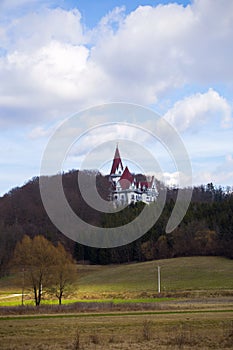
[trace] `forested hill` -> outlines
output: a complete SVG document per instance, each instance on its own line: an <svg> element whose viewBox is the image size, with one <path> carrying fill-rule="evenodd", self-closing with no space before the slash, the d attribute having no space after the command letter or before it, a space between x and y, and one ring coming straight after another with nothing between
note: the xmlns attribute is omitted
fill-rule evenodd
<svg viewBox="0 0 233 350"><path fill-rule="evenodd" d="M31 238L40 233L55 244L59 241L73 254L75 243L69 239L58 231L58 230L52 223L47 215L42 203L39 186L39 178L35 177L26 183L24 186L15 188L0 198L0 275L5 271L7 264L11 257L17 241L22 239L23 235L28 234ZM98 225L101 221L101 213L91 209L84 201L80 193L78 186L78 170L73 170L62 175L62 179L64 192L69 203L73 210L84 220L94 225ZM109 195L109 183L108 179L100 174L93 171L85 171L85 176L96 177L96 181L99 192L104 199L107 199ZM50 177L47 181L53 181L54 177Z"/></svg>
<svg viewBox="0 0 233 350"><path fill-rule="evenodd" d="M233 194L227 194L220 188L216 188L211 184L194 188L192 202L184 219L177 229L170 234L165 234L165 228L176 198L177 189L167 189L167 201L162 214L153 228L138 240L128 245L112 249L96 249L80 245L68 239L56 229L46 214L40 197L39 184L39 178L34 178L21 187L15 188L0 199L0 275L5 273L16 243L26 234L32 237L40 233L55 244L59 241L70 251L77 260L87 260L93 263L103 264L150 260L158 258L167 258L181 256L204 255L221 255L233 258ZM94 225L108 227L118 226L128 222L138 215L143 206L142 202L134 206L130 206L117 214L111 214L105 215L90 208L81 197L77 182L78 171L71 171L62 175L64 190L68 201L75 212L84 220ZM109 185L108 178L90 171L86 171L85 176L96 176L97 189L103 198L107 199L109 195ZM158 182L159 190L164 190L164 186ZM52 176L47 180L54 181Z"/></svg>

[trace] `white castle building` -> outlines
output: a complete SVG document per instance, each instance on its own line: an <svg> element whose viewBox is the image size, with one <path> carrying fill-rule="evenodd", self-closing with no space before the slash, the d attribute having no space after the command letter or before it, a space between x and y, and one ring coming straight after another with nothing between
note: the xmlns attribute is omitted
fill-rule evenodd
<svg viewBox="0 0 233 350"><path fill-rule="evenodd" d="M157 197L158 193L156 187L154 176L149 178L144 175L135 175L130 172L127 166L124 168L120 155L119 150L117 145L115 152L115 155L112 164L111 171L109 176L109 180L112 186L111 197L116 206L139 202L143 202L147 204L155 201Z"/></svg>

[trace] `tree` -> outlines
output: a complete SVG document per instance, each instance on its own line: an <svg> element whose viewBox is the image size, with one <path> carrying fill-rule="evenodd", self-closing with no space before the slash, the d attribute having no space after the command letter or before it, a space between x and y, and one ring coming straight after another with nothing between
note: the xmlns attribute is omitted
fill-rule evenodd
<svg viewBox="0 0 233 350"><path fill-rule="evenodd" d="M171 254L168 243L168 236L164 234L165 235L161 235L158 240L156 245L157 251L157 255L159 259L169 258L172 256L170 256Z"/></svg>
<svg viewBox="0 0 233 350"><path fill-rule="evenodd" d="M51 289L55 294L59 301L59 305L61 305L65 289L73 282L75 281L76 277L77 270L74 262L70 254L66 251L61 243L58 243L58 245L56 249L56 261L54 267L53 265L52 283L53 285Z"/></svg>
<svg viewBox="0 0 233 350"><path fill-rule="evenodd" d="M153 260L155 257L155 246L151 240L149 240L147 241L142 243L141 246L141 252L144 259L144 260L148 261L146 260Z"/></svg>
<svg viewBox="0 0 233 350"><path fill-rule="evenodd" d="M12 258L13 254L17 241L18 237L22 238L22 233L19 226L15 224L11 226L5 226L1 221L0 223L0 278L5 275L9 273L9 267L10 267L9 263ZM15 231L17 231L17 236L15 235Z"/></svg>
<svg viewBox="0 0 233 350"><path fill-rule="evenodd" d="M19 267L25 271L25 277L26 281L30 284L33 289L34 295L35 305L38 306L40 305L42 294L42 285L44 289L44 287L48 286L51 280L52 271L52 267L56 264L56 249L51 242L42 236L35 236L32 240L29 236L25 235L22 240L23 241L17 243L14 254L14 261Z"/></svg>

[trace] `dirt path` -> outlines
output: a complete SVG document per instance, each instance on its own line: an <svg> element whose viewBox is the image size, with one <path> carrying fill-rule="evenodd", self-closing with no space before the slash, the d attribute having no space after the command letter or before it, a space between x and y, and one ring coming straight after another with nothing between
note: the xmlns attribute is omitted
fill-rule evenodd
<svg viewBox="0 0 233 350"><path fill-rule="evenodd" d="M9 294L4 296L0 296L0 299L5 299L17 297L23 295L20 293L16 293L18 294Z"/></svg>

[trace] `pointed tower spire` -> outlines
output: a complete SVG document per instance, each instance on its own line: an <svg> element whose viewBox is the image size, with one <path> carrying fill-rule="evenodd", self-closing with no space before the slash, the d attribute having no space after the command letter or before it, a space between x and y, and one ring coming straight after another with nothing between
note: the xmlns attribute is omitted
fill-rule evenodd
<svg viewBox="0 0 233 350"><path fill-rule="evenodd" d="M123 171L123 166L119 151L118 146L118 144L117 144L114 157L111 170L110 175L116 174L116 172Z"/></svg>

